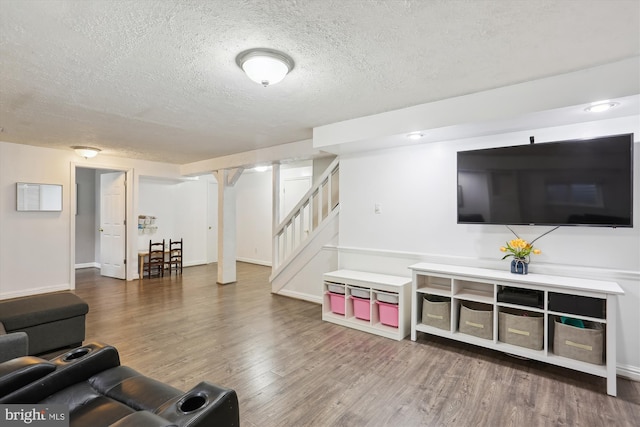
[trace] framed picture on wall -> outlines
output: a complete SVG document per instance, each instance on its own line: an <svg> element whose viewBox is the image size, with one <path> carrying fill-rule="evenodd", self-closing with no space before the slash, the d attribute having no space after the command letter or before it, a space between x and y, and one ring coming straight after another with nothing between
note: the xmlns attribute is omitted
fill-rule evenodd
<svg viewBox="0 0 640 427"><path fill-rule="evenodd" d="M46 184L18 182L16 185L16 207L17 211L50 211L48 212L62 211L62 185L54 184Z"/></svg>

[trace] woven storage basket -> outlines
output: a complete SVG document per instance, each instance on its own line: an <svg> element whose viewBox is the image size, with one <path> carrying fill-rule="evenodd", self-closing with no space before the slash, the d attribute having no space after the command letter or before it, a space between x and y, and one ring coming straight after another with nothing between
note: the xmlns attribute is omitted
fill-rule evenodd
<svg viewBox="0 0 640 427"><path fill-rule="evenodd" d="M493 338L493 306L486 304L471 302L466 301L462 303L460 309L459 332L490 340Z"/></svg>
<svg viewBox="0 0 640 427"><path fill-rule="evenodd" d="M595 322L585 322L585 328L580 328L562 323L557 316L554 321L554 353L561 356L590 363L601 365L604 363L603 349L604 343L604 330L602 324Z"/></svg>
<svg viewBox="0 0 640 427"><path fill-rule="evenodd" d="M422 323L426 325L449 331L451 328L451 323L450 319L451 313L451 302L450 298L433 295L426 295L423 297L422 318Z"/></svg>
<svg viewBox="0 0 640 427"><path fill-rule="evenodd" d="M503 308L499 313L498 319L499 341L510 344L536 350L542 350L543 346L544 326L544 319L543 314L539 313Z"/></svg>

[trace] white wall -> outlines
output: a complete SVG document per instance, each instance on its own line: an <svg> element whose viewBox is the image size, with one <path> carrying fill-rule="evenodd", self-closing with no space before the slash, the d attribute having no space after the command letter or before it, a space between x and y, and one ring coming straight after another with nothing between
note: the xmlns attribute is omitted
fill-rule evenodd
<svg viewBox="0 0 640 427"><path fill-rule="evenodd" d="M208 183L205 179L195 181L186 181L181 183L176 189L177 192L175 200L172 204L176 207L176 211L174 215L174 234L175 238L183 238L183 247L184 257L183 262L185 266L199 265L207 263L207 243L208 223L207 219ZM217 238L213 243L212 245L217 246Z"/></svg>
<svg viewBox="0 0 640 427"><path fill-rule="evenodd" d="M45 291L68 289L70 281L70 180L70 160L73 153L50 149L46 149L5 143L0 143L0 299L19 295L26 290L34 293ZM63 204L61 212L16 212L16 182L27 182L63 185Z"/></svg>
<svg viewBox="0 0 640 427"><path fill-rule="evenodd" d="M176 202L177 187L179 186L179 181L162 180L146 177L140 177L139 186L138 210L137 215L156 216L156 221L154 225L158 228L154 234L143 234L141 229L138 232L138 250L144 250L148 249L148 244L150 239L156 242L165 239L167 245L170 238L177 238L174 228L175 219L174 216L178 206Z"/></svg>
<svg viewBox="0 0 640 427"><path fill-rule="evenodd" d="M75 288L76 252L80 251L78 262L91 262L91 249L82 244L76 249L76 174L81 185L86 180L85 170L96 169L95 212L99 212L98 181L97 175L106 170L121 170L127 172L127 279L137 279L137 255L140 244L137 228L137 214L153 214L159 217L160 231L168 238L185 238L185 266L206 263L207 233L207 181L183 181L178 165L111 157L102 153L94 159L82 159L71 150L61 150L0 142L0 299ZM16 182L50 183L63 185L63 210L59 212L16 212ZM79 239L89 241L90 220L87 216L87 225L82 218L78 223L81 229ZM93 262L99 262L98 238L96 242ZM147 182L149 176L157 177L156 184ZM79 185L82 200L85 188ZM86 209L81 204L80 214Z"/></svg>
<svg viewBox="0 0 640 427"><path fill-rule="evenodd" d="M176 240L183 239L184 255L183 262L186 267L206 263L207 238L207 182L203 180L189 180L185 181L161 179L150 177L141 177L138 204L138 215L156 216L157 231L152 234L144 234L139 230L137 236L138 250L148 250L149 240L156 242L163 240L168 245L170 239Z"/></svg>
<svg viewBox="0 0 640 427"><path fill-rule="evenodd" d="M501 256L497 248L512 236L505 227L490 225L457 225L456 220L456 151L463 150L520 144L527 144L529 135L535 135L538 142L551 141L601 135L635 132L636 141L640 140L640 125L634 117L567 126L438 143L350 155L342 158L340 167L341 201L340 246L371 248L493 260ZM638 214L640 207L640 171L635 171L635 228L562 227L538 241L543 253L533 259L533 265L551 264L596 267L640 271L640 220ZM515 228L526 239L534 238L551 228L526 226ZM374 204L380 204L382 214L374 214ZM635 153L637 161L639 153L639 147Z"/></svg>
<svg viewBox="0 0 640 427"><path fill-rule="evenodd" d="M493 225L457 225L456 220L456 151L527 143L530 135L535 135L536 141L543 142L631 132L635 133L634 228L563 227L537 241L542 254L533 257L530 272L536 272L617 281L627 293L618 299L618 369L640 379L640 337L638 333L640 297L640 185L640 123L637 116L565 126L540 129L460 140L433 143L410 147L351 154L340 158L340 199L339 267L410 276L408 266L421 260L495 268L508 268L498 248L513 237L506 227ZM513 228L524 238L530 240L547 231L551 227L521 226ZM374 204L380 204L381 214L374 214Z"/></svg>
<svg viewBox="0 0 640 427"><path fill-rule="evenodd" d="M272 185L272 171L259 172L247 169L241 176L236 184L236 217L237 259L241 261L270 266L272 265L272 201L273 196ZM302 177L311 177L313 164L309 161L288 164L281 168L280 179L280 186L282 190L285 181L298 179ZM281 212L282 217L288 213Z"/></svg>
<svg viewBox="0 0 640 427"><path fill-rule="evenodd" d="M236 184L236 216L237 260L271 266L272 260L272 171L258 172L246 171L241 176Z"/></svg>
<svg viewBox="0 0 640 427"><path fill-rule="evenodd" d="M123 170L127 172L128 179L127 196L127 234L136 237L138 205L138 180L140 175L158 176L168 178L180 178L178 165L111 157L102 153L96 158L88 160L80 158L71 150L60 150L0 142L0 299L75 288L75 193L76 167ZM16 182L54 183L63 185L63 210L59 212L16 212ZM137 239L130 238L127 243L127 278L132 279L137 277Z"/></svg>

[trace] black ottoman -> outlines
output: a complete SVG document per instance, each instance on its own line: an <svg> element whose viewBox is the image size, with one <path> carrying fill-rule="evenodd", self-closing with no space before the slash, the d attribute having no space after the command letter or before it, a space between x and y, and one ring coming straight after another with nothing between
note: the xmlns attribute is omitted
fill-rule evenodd
<svg viewBox="0 0 640 427"><path fill-rule="evenodd" d="M80 346L85 338L85 317L88 311L88 304L74 294L67 292L59 293L45 294L0 301L0 320L8 333L21 331L27 333L29 342L28 355L35 355L70 346Z"/></svg>

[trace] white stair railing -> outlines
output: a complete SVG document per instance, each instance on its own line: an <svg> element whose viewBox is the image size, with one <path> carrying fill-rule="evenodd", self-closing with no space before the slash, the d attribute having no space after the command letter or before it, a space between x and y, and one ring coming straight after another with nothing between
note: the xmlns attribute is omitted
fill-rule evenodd
<svg viewBox="0 0 640 427"><path fill-rule="evenodd" d="M288 262L298 251L302 249L314 233L339 205L339 161L337 157L316 181L316 182L291 211L274 229L273 238L272 267L274 272Z"/></svg>

